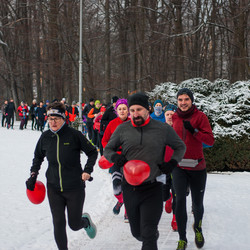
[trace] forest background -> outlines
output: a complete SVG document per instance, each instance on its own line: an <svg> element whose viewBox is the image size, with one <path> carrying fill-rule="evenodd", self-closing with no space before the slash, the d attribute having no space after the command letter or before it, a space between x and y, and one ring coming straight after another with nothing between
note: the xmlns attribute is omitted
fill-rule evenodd
<svg viewBox="0 0 250 250"><path fill-rule="evenodd" d="M125 97L137 91L150 91L159 83L171 81L178 84L187 79L199 77L213 81L218 78L227 79L232 83L241 80L249 80L250 70L249 64L250 40L250 20L249 16L250 4L248 0L111 0L83 0L83 42L83 51L82 102L87 102L92 97L108 102L113 95ZM34 97L39 101L65 97L69 103L79 98L79 28L80 0L1 0L0 9L0 101L12 97L17 106L22 99L30 104Z"/></svg>

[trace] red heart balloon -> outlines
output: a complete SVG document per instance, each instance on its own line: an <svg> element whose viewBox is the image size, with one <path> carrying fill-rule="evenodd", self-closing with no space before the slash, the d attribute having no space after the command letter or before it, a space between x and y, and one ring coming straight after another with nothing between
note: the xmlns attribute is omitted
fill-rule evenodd
<svg viewBox="0 0 250 250"><path fill-rule="evenodd" d="M145 162L140 160L129 160L124 166L123 172L125 177L125 178L129 184L136 186L141 184L149 177L150 173L150 169L149 165Z"/></svg>
<svg viewBox="0 0 250 250"><path fill-rule="evenodd" d="M38 204L42 203L45 198L46 190L45 186L44 185L41 181L36 181L34 191L32 191L28 189L27 190L26 192L27 194L28 199L34 204Z"/></svg>
<svg viewBox="0 0 250 250"><path fill-rule="evenodd" d="M109 162L104 156L105 155L102 155L99 160L98 163L99 167L102 169L107 169L113 166L113 163Z"/></svg>

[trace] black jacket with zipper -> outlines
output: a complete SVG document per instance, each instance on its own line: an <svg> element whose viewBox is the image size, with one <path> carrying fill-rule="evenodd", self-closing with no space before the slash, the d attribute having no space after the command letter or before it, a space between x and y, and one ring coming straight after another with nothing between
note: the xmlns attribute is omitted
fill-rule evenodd
<svg viewBox="0 0 250 250"><path fill-rule="evenodd" d="M56 134L49 130L45 131L41 136L36 146L31 172L38 173L45 156L48 161L48 168L46 172L47 183L51 185L56 189L62 191L73 190L84 186L84 183L81 178L82 173L85 172L91 174L97 158L97 151L81 132L67 126L65 123L62 127ZM86 163L84 169L82 169L81 162L81 158L80 156L82 150L86 154L88 158Z"/></svg>

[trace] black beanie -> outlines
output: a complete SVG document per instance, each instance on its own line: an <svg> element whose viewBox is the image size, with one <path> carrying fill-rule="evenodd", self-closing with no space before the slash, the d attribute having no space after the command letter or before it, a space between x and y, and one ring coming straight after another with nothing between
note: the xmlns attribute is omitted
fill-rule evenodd
<svg viewBox="0 0 250 250"><path fill-rule="evenodd" d="M117 96L113 96L111 100L111 102L112 104L117 102L118 98L119 99Z"/></svg>
<svg viewBox="0 0 250 250"><path fill-rule="evenodd" d="M191 90L187 88L183 88L179 90L177 94L177 98L181 95L185 94L189 96L193 104L194 100L193 94Z"/></svg>
<svg viewBox="0 0 250 250"><path fill-rule="evenodd" d="M147 109L148 111L149 109L149 103L148 101L149 97L143 93L136 93L134 94L130 96L129 95L128 101L128 105L129 107L133 105L140 105Z"/></svg>

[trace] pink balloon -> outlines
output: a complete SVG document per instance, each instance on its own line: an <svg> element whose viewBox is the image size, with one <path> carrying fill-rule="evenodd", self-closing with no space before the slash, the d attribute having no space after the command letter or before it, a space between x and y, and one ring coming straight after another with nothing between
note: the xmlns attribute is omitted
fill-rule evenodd
<svg viewBox="0 0 250 250"><path fill-rule="evenodd" d="M45 186L44 185L41 181L36 181L34 191L32 191L28 189L27 190L26 192L29 200L34 204L38 204L42 203L45 198L46 190Z"/></svg>
<svg viewBox="0 0 250 250"><path fill-rule="evenodd" d="M113 166L113 163L109 162L104 156L105 155L102 155L99 160L98 163L99 167L102 169L107 169Z"/></svg>
<svg viewBox="0 0 250 250"><path fill-rule="evenodd" d="M149 177L150 173L150 169L149 165L145 162L140 160L129 160L124 166L123 172L125 177L125 178L129 184L136 186L141 184Z"/></svg>

